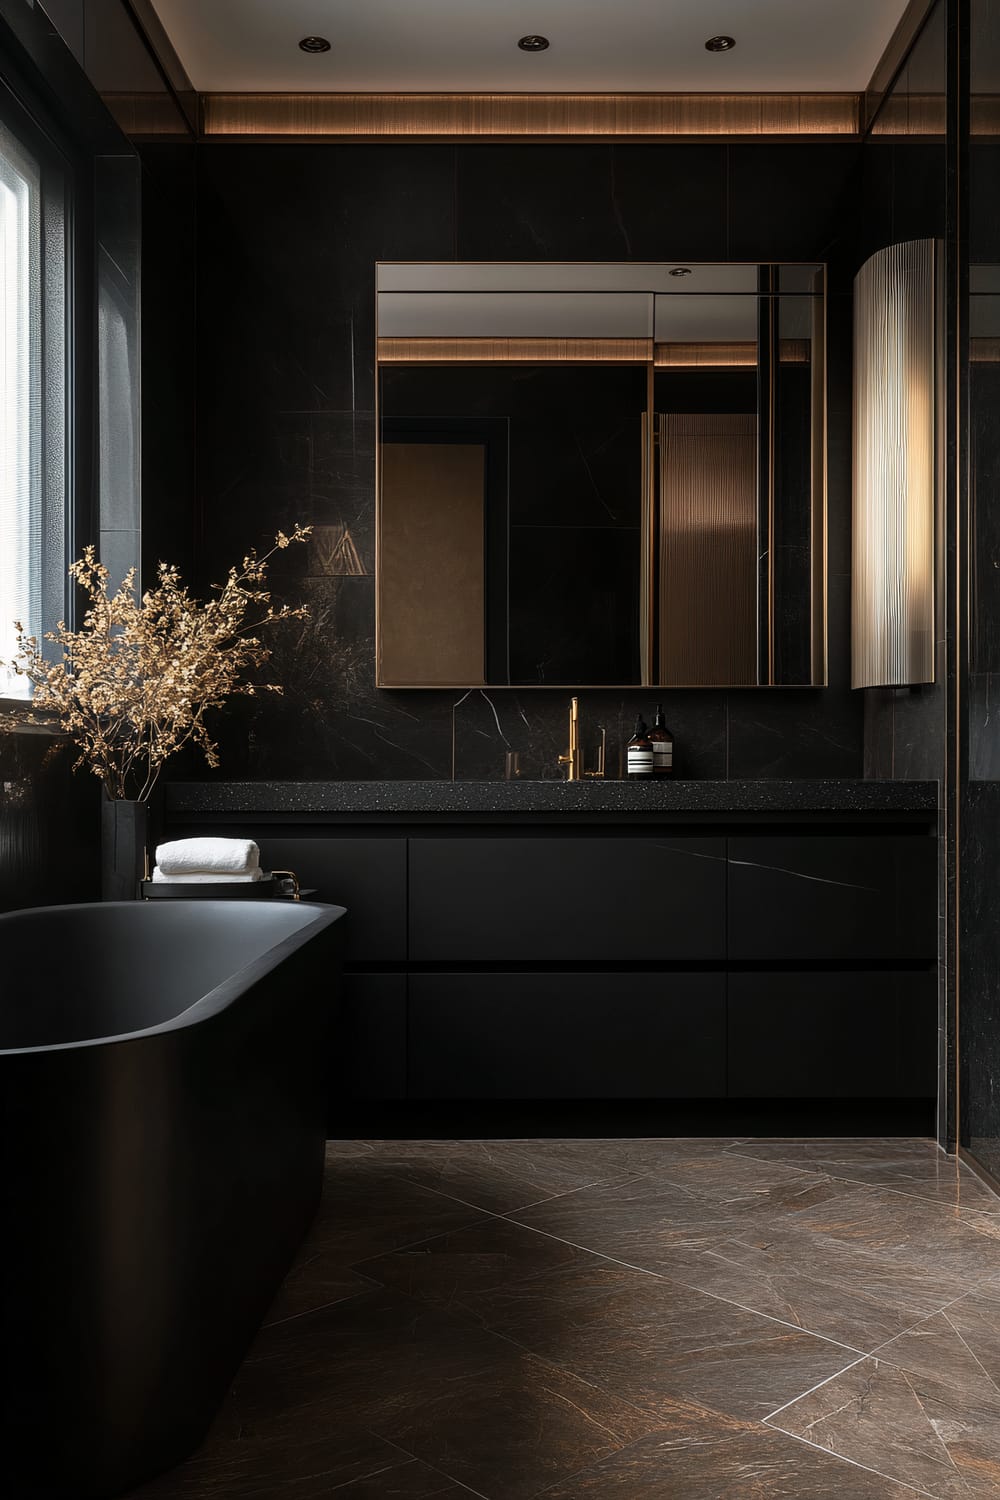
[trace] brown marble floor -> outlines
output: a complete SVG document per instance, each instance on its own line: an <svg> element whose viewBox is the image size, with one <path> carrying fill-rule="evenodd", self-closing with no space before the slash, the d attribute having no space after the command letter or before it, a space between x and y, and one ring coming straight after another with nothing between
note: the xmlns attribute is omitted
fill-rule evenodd
<svg viewBox="0 0 1000 1500"><path fill-rule="evenodd" d="M134 1492L135 1500L458 1500L469 1495L499 1500L904 1500L915 1495L967 1500L1000 1495L1000 1203L972 1174L924 1140L541 1140L330 1143L322 1212L201 1450L174 1472Z"/></svg>

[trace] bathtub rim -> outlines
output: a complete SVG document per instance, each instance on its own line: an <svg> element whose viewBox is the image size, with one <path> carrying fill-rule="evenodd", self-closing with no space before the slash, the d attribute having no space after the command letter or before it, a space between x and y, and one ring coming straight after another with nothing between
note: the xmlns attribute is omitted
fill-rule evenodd
<svg viewBox="0 0 1000 1500"><path fill-rule="evenodd" d="M311 911L316 915L194 1000L175 1016L155 1025L127 1032L26 1047L0 1047L0 1058L47 1054L85 1048L105 1047L165 1034L199 1025L220 1014L245 992L320 932L335 924L347 914L347 908L329 903L311 902L290 903L297 911ZM189 903L179 899L168 902L92 902L21 908L0 914L0 938L7 920L45 914L143 908L161 910L195 905L202 911L215 908L230 914L235 909L247 912L247 918L259 912L259 904L230 899L192 899Z"/></svg>

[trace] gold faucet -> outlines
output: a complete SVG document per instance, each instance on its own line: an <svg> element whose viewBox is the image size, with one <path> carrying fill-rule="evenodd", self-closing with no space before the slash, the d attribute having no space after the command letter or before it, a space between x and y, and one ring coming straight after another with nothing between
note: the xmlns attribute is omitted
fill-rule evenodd
<svg viewBox="0 0 1000 1500"><path fill-rule="evenodd" d="M567 780L572 782L585 778L604 778L606 758L606 729L602 727L596 770L585 770L583 753L580 746L579 729L579 700L575 696L571 699L569 723L569 744L567 752L559 756L558 764L567 766Z"/></svg>
<svg viewBox="0 0 1000 1500"><path fill-rule="evenodd" d="M569 744L567 752L559 756L558 764L567 766L567 780L571 782L581 779L582 775L582 759L579 741L579 700L575 695L571 700L570 706L569 729Z"/></svg>

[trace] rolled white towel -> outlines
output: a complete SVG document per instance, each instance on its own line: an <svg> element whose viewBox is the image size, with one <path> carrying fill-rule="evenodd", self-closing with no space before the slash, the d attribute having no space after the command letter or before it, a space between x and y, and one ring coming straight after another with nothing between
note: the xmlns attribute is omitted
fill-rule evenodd
<svg viewBox="0 0 1000 1500"><path fill-rule="evenodd" d="M156 863L164 874L172 876L188 873L250 874L259 868L259 848L253 840L216 837L197 837L173 841L157 846Z"/></svg>
<svg viewBox="0 0 1000 1500"><path fill-rule="evenodd" d="M152 879L153 883L231 884L236 883L253 883L263 878L263 870L257 869L248 873L222 873L214 871L191 871L180 874L164 872L160 866L156 865L153 870Z"/></svg>

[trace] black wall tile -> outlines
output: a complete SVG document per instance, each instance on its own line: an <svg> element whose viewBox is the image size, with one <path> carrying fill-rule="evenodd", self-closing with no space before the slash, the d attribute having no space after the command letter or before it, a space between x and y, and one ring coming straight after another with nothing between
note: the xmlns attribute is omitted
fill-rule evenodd
<svg viewBox="0 0 1000 1500"><path fill-rule="evenodd" d="M729 224L727 258L738 260L837 260L849 244L853 226L861 148L857 143L830 143L819 147L799 144L735 145L729 148Z"/></svg>
<svg viewBox="0 0 1000 1500"><path fill-rule="evenodd" d="M284 697L242 703L218 720L224 775L408 777L501 776L505 749L520 749L526 775L555 775L566 740L567 692L497 690L467 700L453 717L457 693L386 691L374 687L374 263L384 259L802 257L833 257L830 314L830 690L804 693L708 690L664 693L666 716L677 738L680 776L859 774L863 753L861 697L847 692L849 559L850 347L849 255L854 241L859 146L459 146L455 147L205 146L198 148L197 397L198 473L196 578L203 588L249 545L261 546L297 519L327 529L308 547L281 554L274 575L278 596L308 599L314 618L279 635L271 675L286 685ZM581 706L588 746L605 724L612 772L639 708L649 717L656 690L583 691ZM332 571L322 556L347 527L362 574ZM204 774L188 761L183 774Z"/></svg>
<svg viewBox="0 0 1000 1500"><path fill-rule="evenodd" d="M829 690L794 690L774 689L765 694L751 690L730 693L728 775L735 779L775 778L800 776L825 777L860 777L862 773L863 743L863 707L861 695Z"/></svg>
<svg viewBox="0 0 1000 1500"><path fill-rule="evenodd" d="M726 259L728 147L708 145L651 146L624 145L613 148L612 206L618 218L627 247L625 257L640 260L665 260Z"/></svg>
<svg viewBox="0 0 1000 1500"><path fill-rule="evenodd" d="M470 145L456 148L456 232L455 258L462 260L604 260L627 259L632 255L613 189L612 152L611 146L514 146Z"/></svg>

